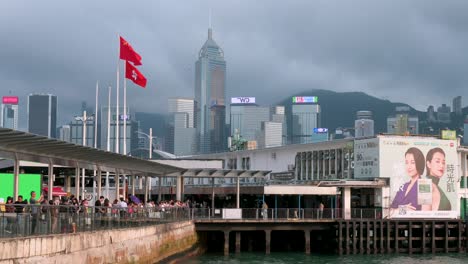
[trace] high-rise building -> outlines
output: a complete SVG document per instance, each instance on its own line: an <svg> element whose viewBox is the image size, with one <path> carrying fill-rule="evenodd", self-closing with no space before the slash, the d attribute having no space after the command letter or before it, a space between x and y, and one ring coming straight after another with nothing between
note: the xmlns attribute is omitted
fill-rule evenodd
<svg viewBox="0 0 468 264"><path fill-rule="evenodd" d="M30 94L28 97L28 131L31 133L40 135L52 138L56 138L57 112L57 96L49 94Z"/></svg>
<svg viewBox="0 0 468 264"><path fill-rule="evenodd" d="M70 137L71 130L70 125L63 125L58 128L58 139L64 141L71 142L71 135Z"/></svg>
<svg viewBox="0 0 468 264"><path fill-rule="evenodd" d="M197 144L196 137L196 128L194 128L194 111L195 105L193 99L185 98L169 98L169 112L172 116L171 127L172 132L169 140L173 149L170 150L170 152L178 156L188 155L192 155L196 153Z"/></svg>
<svg viewBox="0 0 468 264"><path fill-rule="evenodd" d="M283 132L282 134L283 128L283 123L277 122L262 122L261 131L261 137L259 141L259 146L260 148L264 148L277 147L282 145L283 137Z"/></svg>
<svg viewBox="0 0 468 264"><path fill-rule="evenodd" d="M372 112L370 111L358 111L357 114L357 118L355 121L355 137L357 138L366 137L370 137L374 136L374 121L372 118Z"/></svg>
<svg viewBox="0 0 468 264"><path fill-rule="evenodd" d="M291 109L291 116L288 121L289 125L288 130L288 134L290 130L291 142L293 144L297 144L312 143L313 141L314 128L318 128L320 125L320 106L318 103L318 98L315 96L297 96L292 98L293 103Z"/></svg>
<svg viewBox="0 0 468 264"><path fill-rule="evenodd" d="M84 130L83 121L78 120L78 116L73 121L69 123L70 133L69 131L70 142L79 145L83 145L83 141L84 131L86 133L85 145L89 147L94 147L95 131L95 122L94 117L91 113L87 113L87 117L85 131ZM98 130L98 149L100 146L100 142L99 138L100 134ZM82 119L82 114L79 115Z"/></svg>
<svg viewBox="0 0 468 264"><path fill-rule="evenodd" d="M230 113L230 136L234 136L237 131L242 138L247 141L259 141L262 134L262 123L270 121L270 107L261 107L255 104L255 97L250 97L249 102L243 103L236 98L231 98Z"/></svg>
<svg viewBox="0 0 468 264"><path fill-rule="evenodd" d="M225 151L227 143L225 132L225 97L226 63L223 50L216 44L212 37L212 29L208 28L208 38L199 53L198 59L195 64L195 98L196 104L195 122L199 139L199 152L202 153Z"/></svg>
<svg viewBox="0 0 468 264"><path fill-rule="evenodd" d="M127 119L126 128L127 129L126 136L126 145L127 154L131 153L133 150L138 148L139 136L138 138L139 125L137 121L135 121L132 114L131 115L128 106L125 112L123 107L119 107L119 153L123 155L123 144L124 140L123 127L123 121L125 117ZM98 135L101 139L100 149L107 150L107 141L108 119L108 106L103 106L99 117L100 119L100 126ZM110 152L116 152L116 128L117 124L116 107L111 105L110 135Z"/></svg>
<svg viewBox="0 0 468 264"><path fill-rule="evenodd" d="M434 106L430 105L427 110L427 120L429 123L433 123L436 122L436 118L434 108Z"/></svg>
<svg viewBox="0 0 468 264"><path fill-rule="evenodd" d="M400 106L396 108L396 114L387 118L387 133L392 134L419 134L419 118L416 116L411 116L409 112L410 108L406 106Z"/></svg>
<svg viewBox="0 0 468 264"><path fill-rule="evenodd" d="M282 143L280 144L285 145L287 142L287 124L286 120L285 107L283 106L273 106L271 112L271 121L274 122L282 123Z"/></svg>
<svg viewBox="0 0 468 264"><path fill-rule="evenodd" d="M2 99L1 111L0 122L0 126L3 127L12 129L17 130L18 128L18 102L19 100L17 96L4 96Z"/></svg>
<svg viewBox="0 0 468 264"><path fill-rule="evenodd" d="M442 104L442 106L438 107L437 112L437 118L438 122L443 123L449 123L451 122L451 118L450 117L451 111L450 106L445 105L447 104Z"/></svg>
<svg viewBox="0 0 468 264"><path fill-rule="evenodd" d="M462 115L462 97L460 96L456 96L453 100L452 106L454 114L457 115Z"/></svg>

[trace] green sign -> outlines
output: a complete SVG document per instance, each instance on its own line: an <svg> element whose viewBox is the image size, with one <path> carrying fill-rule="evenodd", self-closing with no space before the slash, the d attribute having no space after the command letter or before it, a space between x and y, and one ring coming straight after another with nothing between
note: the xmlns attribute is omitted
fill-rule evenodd
<svg viewBox="0 0 468 264"><path fill-rule="evenodd" d="M19 195L23 195L23 199L29 199L31 191L35 191L38 198L41 194L42 178L42 174L20 174L19 177L18 187ZM8 196L13 197L14 175L10 173L0 173L0 200L3 199L5 203Z"/></svg>
<svg viewBox="0 0 468 264"><path fill-rule="evenodd" d="M456 138L456 131L454 130L442 130L441 133L441 137L442 139L451 140L455 140Z"/></svg>

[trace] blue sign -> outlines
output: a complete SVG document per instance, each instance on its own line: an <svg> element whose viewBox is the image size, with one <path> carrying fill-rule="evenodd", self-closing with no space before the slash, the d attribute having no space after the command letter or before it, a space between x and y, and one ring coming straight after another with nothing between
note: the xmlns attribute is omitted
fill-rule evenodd
<svg viewBox="0 0 468 264"><path fill-rule="evenodd" d="M314 133L317 134L328 133L328 128L314 128Z"/></svg>

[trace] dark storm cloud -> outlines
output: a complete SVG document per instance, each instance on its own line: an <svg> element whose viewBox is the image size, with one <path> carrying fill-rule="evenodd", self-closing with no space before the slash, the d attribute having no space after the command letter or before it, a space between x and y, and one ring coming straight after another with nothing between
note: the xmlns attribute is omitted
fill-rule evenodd
<svg viewBox="0 0 468 264"><path fill-rule="evenodd" d="M117 33L122 34L144 58L140 70L149 78L146 91L128 83L128 104L134 110L153 112L166 111L168 96L193 96L194 65L199 49L207 38L208 14L211 6L213 17L214 40L224 49L227 65L227 96L256 96L261 104L274 103L293 93L316 88L338 91L363 91L373 95L411 104L421 110L432 104L450 103L453 96L460 95L465 96L465 85L468 81L468 55L465 51L468 43L468 1L268 1L101 1L1 1L0 6L0 92L2 96L10 90L21 97L24 107L21 112L24 120L26 95L33 92L58 94L61 113L59 119L61 123L68 121L79 110L82 99L93 105L95 81L100 80L102 90L106 90L108 84L115 87L117 55ZM106 93L102 91L101 102L105 103Z"/></svg>

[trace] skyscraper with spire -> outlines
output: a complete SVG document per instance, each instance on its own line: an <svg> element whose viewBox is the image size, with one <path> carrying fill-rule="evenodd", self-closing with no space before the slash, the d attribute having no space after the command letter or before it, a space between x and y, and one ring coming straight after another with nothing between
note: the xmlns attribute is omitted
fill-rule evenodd
<svg viewBox="0 0 468 264"><path fill-rule="evenodd" d="M195 122L197 130L197 135L199 139L199 153L207 153L225 151L227 145L225 133L225 110L226 112L225 99L226 61L224 59L224 52L216 43L212 37L212 31L211 26L208 30L208 38L199 52L199 57L195 64L195 110L196 108Z"/></svg>

